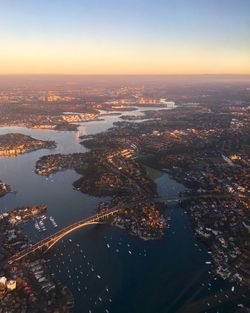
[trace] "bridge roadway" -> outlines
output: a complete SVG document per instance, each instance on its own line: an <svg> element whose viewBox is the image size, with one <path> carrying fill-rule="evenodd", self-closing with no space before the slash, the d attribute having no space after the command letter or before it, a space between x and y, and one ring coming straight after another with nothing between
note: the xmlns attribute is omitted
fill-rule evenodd
<svg viewBox="0 0 250 313"><path fill-rule="evenodd" d="M210 195L202 195L193 197L171 198L166 199L158 198L151 198L145 197L135 201L129 202L125 204L123 202L122 206L116 206L109 210L103 213L97 214L70 225L50 236L45 238L33 245L24 250L17 253L10 258L7 262L10 264L21 259L38 250L44 248L42 247L47 247L47 251L49 249L65 236L70 233L76 230L85 226L90 225L101 223L103 219L114 214L122 211L128 208L136 205L141 204L147 201L151 201L158 202L159 200L165 203L175 202L181 200L186 200L192 198L208 198L212 197L217 198L227 198L229 195L214 195L208 194Z"/></svg>
<svg viewBox="0 0 250 313"><path fill-rule="evenodd" d="M27 256L32 253L45 247L49 249L60 240L67 235L72 232L76 230L85 226L90 225L101 223L106 217L111 216L116 213L121 212L128 208L148 201L148 198L126 203L121 206L116 206L106 212L97 214L84 219L68 226L48 237L47 237L25 249L13 255L8 261L9 265Z"/></svg>
<svg viewBox="0 0 250 313"><path fill-rule="evenodd" d="M230 198L239 199L245 199L246 197L242 195L241 196L237 194L236 195L228 194L221 194L213 193L210 193L206 194L195 195L185 196L164 198L160 197L152 198L152 201L157 202L161 202L166 204L176 202L188 200L205 199L232 199Z"/></svg>

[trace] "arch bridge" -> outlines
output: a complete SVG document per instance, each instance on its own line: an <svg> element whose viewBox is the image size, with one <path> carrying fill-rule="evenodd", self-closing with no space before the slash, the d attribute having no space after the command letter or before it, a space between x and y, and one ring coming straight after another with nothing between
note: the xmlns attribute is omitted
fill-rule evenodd
<svg viewBox="0 0 250 313"><path fill-rule="evenodd" d="M76 230L84 227L90 225L103 223L105 220L107 218L125 210L125 208L114 208L99 214L97 214L82 220L70 225L50 236L45 238L40 241L21 251L12 256L8 261L9 264L13 264L11 263L18 261L34 252L45 248L46 252L48 250L64 237Z"/></svg>

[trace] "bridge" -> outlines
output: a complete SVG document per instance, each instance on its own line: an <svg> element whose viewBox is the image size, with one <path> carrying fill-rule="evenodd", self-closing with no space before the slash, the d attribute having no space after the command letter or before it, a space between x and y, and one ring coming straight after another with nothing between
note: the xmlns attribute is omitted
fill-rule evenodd
<svg viewBox="0 0 250 313"><path fill-rule="evenodd" d="M90 217L84 219L68 226L52 235L43 239L42 240L19 252L12 256L8 261L9 265L16 261L20 260L25 257L36 251L46 248L46 252L48 250L64 237L76 230L84 227L90 225L103 223L106 218L120 212L125 210L127 208L125 207L119 208L115 207L103 213L97 214Z"/></svg>
<svg viewBox="0 0 250 313"><path fill-rule="evenodd" d="M84 219L68 226L50 236L45 238L40 241L21 251L12 256L8 261L9 265L16 261L20 260L34 252L40 250L44 248L48 250L64 237L76 230L84 227L90 225L103 223L107 217L112 216L117 213L119 213L127 209L136 205L139 205L143 203L148 201L155 202L162 202L166 204L173 202L176 202L182 200L186 200L196 198L205 198L212 197L212 194L207 194L194 197L190 196L186 197L176 198L176 197L164 199L165 198L147 198L149 197L139 198L138 200L120 204L102 213L97 214ZM214 195L213 197L220 198L224 198L229 196L227 195Z"/></svg>
<svg viewBox="0 0 250 313"><path fill-rule="evenodd" d="M139 205L147 201L148 201L148 197L143 199L139 199L135 201L126 203L119 204L119 206L115 206L112 208L102 213L97 214L89 217L77 222L70 225L60 230L54 234L50 236L45 238L40 241L21 251L20 251L9 258L8 263L11 264L15 262L20 260L36 251L44 249L47 251L52 247L59 241L64 237L78 229L82 228L89 225L100 224L104 223L105 219L115 214L120 213L127 209L136 205Z"/></svg>
<svg viewBox="0 0 250 313"><path fill-rule="evenodd" d="M240 197L237 193L237 195L234 195L226 193L225 194L219 193L221 194L213 193L207 193L198 195L197 194L193 195L182 196L174 197L170 197L166 198L162 197L158 197L152 198L152 201L161 203L168 204L185 201L189 200L206 199L234 199L245 199L246 197L242 195Z"/></svg>

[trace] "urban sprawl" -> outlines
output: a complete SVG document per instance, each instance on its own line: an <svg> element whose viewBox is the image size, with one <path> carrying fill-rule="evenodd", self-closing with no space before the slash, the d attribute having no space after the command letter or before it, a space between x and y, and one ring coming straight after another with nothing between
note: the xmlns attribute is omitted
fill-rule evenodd
<svg viewBox="0 0 250 313"><path fill-rule="evenodd" d="M132 235L145 240L159 240L168 233L168 207L177 201L187 212L195 236L206 244L212 257L213 274L244 289L244 301L237 312L247 313L250 309L250 264L250 124L250 87L234 85L231 89L222 85L184 87L169 85L156 81L152 83L136 83L119 86L100 83L85 88L77 86L71 90L55 87L50 89L35 87L30 90L18 88L0 90L0 126L21 126L29 128L76 131L79 123L103 120L102 116L129 111L107 131L88 136L80 136L80 143L89 150L84 153L60 154L49 154L45 151L43 156L37 160L34 170L37 175L46 176L69 169L75 170L81 177L73 183L73 188L86 194L98 197L110 197L110 201L101 201L96 209L97 215L108 211L115 207L126 207L121 212L115 213L106 219L105 223L122 229ZM73 305L73 297L69 289L64 286L51 274L46 266L46 256L40 251L12 263L8 262L9 258L32 244L19 226L27 220L46 213L46 205L33 206L11 210L0 215L0 313L39 312L38 306L45 308L43 312L70 312ZM18 133L10 133L0 136L0 158L9 158L40 149L52 149L56 147L57 142L40 140ZM185 186L185 191L179 195L177 199L161 199L157 193L156 185L147 168L153 168L165 173L178 182ZM0 181L0 198L12 190L7 182ZM145 108L144 115L136 115L137 108ZM155 107L155 110L146 110L147 107ZM123 205L131 203L129 207Z"/></svg>

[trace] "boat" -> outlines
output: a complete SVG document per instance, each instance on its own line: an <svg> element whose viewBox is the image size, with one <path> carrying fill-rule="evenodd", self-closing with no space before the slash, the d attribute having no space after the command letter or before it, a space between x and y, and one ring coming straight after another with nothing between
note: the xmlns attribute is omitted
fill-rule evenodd
<svg viewBox="0 0 250 313"><path fill-rule="evenodd" d="M35 227L38 231L41 231L41 229L37 221L36 220Z"/></svg>
<svg viewBox="0 0 250 313"><path fill-rule="evenodd" d="M58 227L58 226L53 217L51 215L49 218L52 224L55 228Z"/></svg>
<svg viewBox="0 0 250 313"><path fill-rule="evenodd" d="M42 231L46 231L46 228L43 221L44 220L40 220L38 223L39 225L42 230Z"/></svg>

